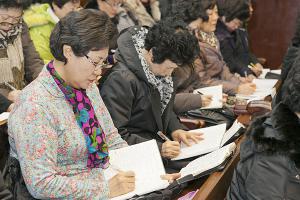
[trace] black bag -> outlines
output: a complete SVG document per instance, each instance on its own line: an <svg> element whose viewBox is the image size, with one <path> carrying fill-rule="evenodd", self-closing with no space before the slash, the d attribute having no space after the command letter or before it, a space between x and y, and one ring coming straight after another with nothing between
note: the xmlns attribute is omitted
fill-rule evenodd
<svg viewBox="0 0 300 200"><path fill-rule="evenodd" d="M226 127L227 129L231 127L236 118L236 116L230 108L221 108L223 109L204 110L198 109L189 111L185 114L189 117L190 117L203 120L205 121L206 126L218 125L219 124L226 123Z"/></svg>

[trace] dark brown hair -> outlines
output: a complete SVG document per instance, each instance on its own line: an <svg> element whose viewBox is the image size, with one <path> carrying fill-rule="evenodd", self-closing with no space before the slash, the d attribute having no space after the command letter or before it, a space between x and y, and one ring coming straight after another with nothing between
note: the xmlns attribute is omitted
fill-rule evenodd
<svg viewBox="0 0 300 200"><path fill-rule="evenodd" d="M115 28L110 20L108 15L102 11L87 9L83 9L83 10L71 12L63 18L56 25L50 36L50 46L51 52L55 58L60 61L67 62L67 61L63 53L63 45L70 45L75 55L80 57L86 55L89 51L94 50L99 50L104 48L109 47L109 42L115 33Z"/></svg>

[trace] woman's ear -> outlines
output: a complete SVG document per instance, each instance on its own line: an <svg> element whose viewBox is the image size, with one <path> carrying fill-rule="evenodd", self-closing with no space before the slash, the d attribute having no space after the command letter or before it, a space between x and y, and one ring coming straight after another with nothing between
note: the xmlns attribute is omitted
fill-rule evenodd
<svg viewBox="0 0 300 200"><path fill-rule="evenodd" d="M67 45L64 45L63 48L63 54L66 59L69 60L74 56L71 46Z"/></svg>

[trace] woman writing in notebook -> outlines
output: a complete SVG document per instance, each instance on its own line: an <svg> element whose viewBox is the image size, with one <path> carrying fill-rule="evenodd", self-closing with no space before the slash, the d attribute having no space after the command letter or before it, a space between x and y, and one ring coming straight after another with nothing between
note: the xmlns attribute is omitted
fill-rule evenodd
<svg viewBox="0 0 300 200"><path fill-rule="evenodd" d="M174 69L188 63L192 63L199 52L199 49L196 38L188 32L186 28L176 21L170 21L166 20L158 23L149 29L142 27L133 27L121 34L118 40L118 50L116 53L116 59L118 62L112 69L111 73L107 75L106 80L101 87L101 95L122 138L126 140L129 145L140 143L148 140L155 139L161 151L161 155L164 159L167 171L179 170L184 166L170 166L169 159L176 157L180 152L180 141L189 144L192 139L195 143L200 139L199 135L192 134L184 130L184 126L180 124L179 120L173 110L174 97L176 88L171 75Z"/></svg>
<svg viewBox="0 0 300 200"><path fill-rule="evenodd" d="M219 18L217 4L215 0L178 0L173 7L173 15L174 15L188 23L188 27L195 35L198 39L200 50L199 59L196 59L193 65L186 66L175 70L175 76L181 81L181 91L188 92L191 88L195 89L200 87L198 86L210 86L222 84L224 92L229 95L234 95L238 93L243 94L252 94L255 90L255 85L251 83L250 79L238 77L231 73L221 54L218 40L214 33L218 19ZM195 77L195 81L189 82L191 77Z"/></svg>
<svg viewBox="0 0 300 200"><path fill-rule="evenodd" d="M36 80L25 88L11 113L8 125L9 138L11 147L11 159L15 158L19 161L26 186L33 197L40 199L105 199L127 193L134 189L135 178L133 172L120 172L109 180L104 179L103 170L109 166L109 150L127 146L126 142L120 137L100 96L95 82L102 69L106 66L105 62L108 51L108 42L112 36L113 25L106 14L102 12L89 10L82 10L77 12L73 12L61 19L52 32L50 42L51 51L55 59L46 65Z"/></svg>

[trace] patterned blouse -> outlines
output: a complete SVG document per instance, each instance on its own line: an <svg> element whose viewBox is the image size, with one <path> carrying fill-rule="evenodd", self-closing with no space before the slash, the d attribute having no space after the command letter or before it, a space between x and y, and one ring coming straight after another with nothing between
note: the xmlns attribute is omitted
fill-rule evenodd
<svg viewBox="0 0 300 200"><path fill-rule="evenodd" d="M105 181L102 168L87 168L87 150L83 133L77 123L71 106L65 99L63 94L45 67L38 78L24 89L13 110L8 121L8 127L9 139L11 147L11 155L19 160L23 176L29 192L36 198L41 199L108 199L109 190L107 181ZM127 145L126 141L122 140L115 127L108 111L101 98L97 87L94 85L86 91L94 108L98 119L106 136L109 149L116 149Z"/></svg>

